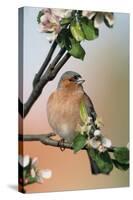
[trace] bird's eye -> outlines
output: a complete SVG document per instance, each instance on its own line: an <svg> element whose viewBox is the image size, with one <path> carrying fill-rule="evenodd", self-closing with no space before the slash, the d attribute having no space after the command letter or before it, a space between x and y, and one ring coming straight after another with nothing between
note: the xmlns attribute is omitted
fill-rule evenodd
<svg viewBox="0 0 133 200"><path fill-rule="evenodd" d="M75 81L79 78L77 76L74 76L68 80L72 81Z"/></svg>
<svg viewBox="0 0 133 200"><path fill-rule="evenodd" d="M73 79L77 80L79 77L78 76L74 76Z"/></svg>
<svg viewBox="0 0 133 200"><path fill-rule="evenodd" d="M70 81L76 82L80 77L81 79L81 76L77 75L72 76L69 80Z"/></svg>

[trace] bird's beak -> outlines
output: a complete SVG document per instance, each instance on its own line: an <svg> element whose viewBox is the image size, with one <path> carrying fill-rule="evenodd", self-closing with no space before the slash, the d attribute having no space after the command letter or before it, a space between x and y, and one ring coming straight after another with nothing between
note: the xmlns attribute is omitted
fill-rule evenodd
<svg viewBox="0 0 133 200"><path fill-rule="evenodd" d="M79 84L79 85L84 83L86 81L82 79L80 77L77 81L76 79L76 83Z"/></svg>

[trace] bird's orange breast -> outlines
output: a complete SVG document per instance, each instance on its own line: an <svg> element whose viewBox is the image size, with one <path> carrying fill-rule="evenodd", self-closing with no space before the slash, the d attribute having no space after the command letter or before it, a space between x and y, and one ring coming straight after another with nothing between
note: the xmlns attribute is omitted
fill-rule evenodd
<svg viewBox="0 0 133 200"><path fill-rule="evenodd" d="M47 112L49 124L50 124L54 132L55 132L63 138L67 140L68 141L72 141L72 140L75 136L76 133L75 132L77 125L78 124L81 122L80 115L80 103L83 96L84 95L82 91L79 91L69 92L61 90L54 91L51 95L48 100L47 107Z"/></svg>

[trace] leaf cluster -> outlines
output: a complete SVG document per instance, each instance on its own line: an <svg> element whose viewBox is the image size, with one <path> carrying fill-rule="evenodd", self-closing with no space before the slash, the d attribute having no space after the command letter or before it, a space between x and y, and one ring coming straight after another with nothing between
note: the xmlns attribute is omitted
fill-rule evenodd
<svg viewBox="0 0 133 200"><path fill-rule="evenodd" d="M85 147L86 147L88 155L90 156L93 161L95 161L96 164L101 174L109 174L113 169L113 167L115 167L120 170L128 170L129 166L129 149L126 147L112 147L111 150L109 149L103 152L99 152L98 149L95 149L87 145L88 136L87 133L82 134L79 132L76 136L73 141L73 147L74 153L76 153ZM86 123L88 116L86 108L83 102L81 102L80 107L80 116L83 122Z"/></svg>
<svg viewBox="0 0 133 200"><path fill-rule="evenodd" d="M81 44L82 41L89 40L93 40L97 38L98 36L99 31L94 26L94 25L93 21L88 19L88 18L81 15L80 12L76 11L78 12L75 11L73 15L71 17L67 18L62 18L62 20L60 22L62 29L60 33L58 34L57 41L61 48L65 47L72 56L79 59L83 60L85 55L85 51Z"/></svg>

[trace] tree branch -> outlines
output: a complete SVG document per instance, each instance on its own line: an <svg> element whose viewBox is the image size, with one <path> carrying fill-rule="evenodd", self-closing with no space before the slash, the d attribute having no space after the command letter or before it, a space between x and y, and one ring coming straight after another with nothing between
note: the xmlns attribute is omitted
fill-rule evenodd
<svg viewBox="0 0 133 200"><path fill-rule="evenodd" d="M55 50L57 46L57 42L56 39L55 39L48 53L46 58L38 72L35 76L33 82L33 89L26 103L21 102L19 98L19 114L20 114L22 118L26 117L26 116L30 110L32 106L40 95L42 91L44 86L50 81L54 79L58 72L69 58L70 56L70 54L68 52L60 62L60 60L66 51L66 49L65 48L61 48L59 52L52 62L49 66L47 70L46 69L50 61ZM44 73L45 69L46 71L44 75ZM63 27L67 27L67 24L66 26ZM57 68L56 66L57 64Z"/></svg>
<svg viewBox="0 0 133 200"><path fill-rule="evenodd" d="M33 82L33 87L35 87L35 85L39 82L42 75L50 61L55 50L57 46L57 44L56 39L52 44L52 45L48 53L46 58L38 72L35 76Z"/></svg>
<svg viewBox="0 0 133 200"><path fill-rule="evenodd" d="M19 141L38 141L45 145L49 145L55 147L60 147L70 149L72 149L72 144L66 142L62 143L60 143L60 140L56 140L51 138L51 137L57 135L53 133L48 133L50 134L33 135L19 135Z"/></svg>
<svg viewBox="0 0 133 200"><path fill-rule="evenodd" d="M34 103L40 95L45 85L50 81L54 79L58 72L67 61L70 57L71 55L68 53L66 53L64 57L57 63L57 60L59 60L64 53L65 53L64 49L61 49L59 53L60 54L56 56L59 58L56 60L54 59L53 61L49 66L45 73L40 80L35 86L32 91L32 92L27 101L23 106L23 113L22 117L25 117L28 113ZM56 66L54 65L56 62L57 64Z"/></svg>
<svg viewBox="0 0 133 200"><path fill-rule="evenodd" d="M48 134L32 135L24 135L20 134L19 137L19 141L26 141L24 142L29 141L27 142L32 141L38 141L45 145L48 145L54 147L58 147L68 149L73 149L72 146L72 144L67 142L62 142L61 144L60 140L57 140L50 138L57 135L54 133L48 133ZM114 147L110 148L108 148L109 153L110 152L113 152L113 149ZM89 148L85 147L81 150L86 150Z"/></svg>

